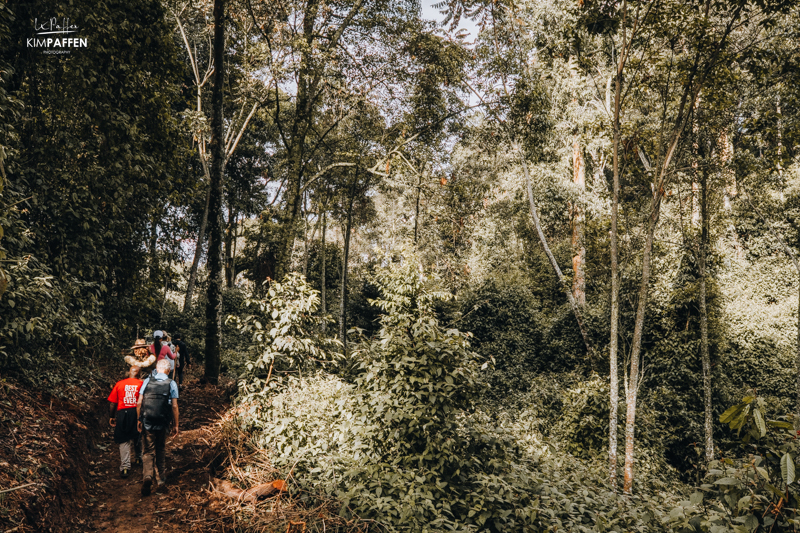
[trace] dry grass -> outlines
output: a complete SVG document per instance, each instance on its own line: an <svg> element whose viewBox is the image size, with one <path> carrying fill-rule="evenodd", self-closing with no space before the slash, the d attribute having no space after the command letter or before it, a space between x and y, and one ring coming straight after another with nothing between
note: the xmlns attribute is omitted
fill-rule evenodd
<svg viewBox="0 0 800 533"><path fill-rule="evenodd" d="M246 489L278 479L285 479L288 491L254 503L238 501L223 494L218 490L214 491L214 496L224 509L223 515L229 515L231 530L264 533L359 533L387 531L385 527L374 521L353 518L347 519L339 516L342 503L327 495L304 490L294 477L292 469L287 472L276 469L271 462L270 451L256 445L250 435L240 429L235 410L230 410L219 427L219 432L210 463L215 467L217 477L228 480L236 487Z"/></svg>

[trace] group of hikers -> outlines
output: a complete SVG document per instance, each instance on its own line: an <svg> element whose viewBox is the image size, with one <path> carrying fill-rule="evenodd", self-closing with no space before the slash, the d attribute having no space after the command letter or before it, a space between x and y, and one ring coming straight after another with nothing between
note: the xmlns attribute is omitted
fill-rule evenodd
<svg viewBox="0 0 800 533"><path fill-rule="evenodd" d="M131 349L135 355L124 358L129 365L127 378L116 383L108 398L110 418L109 423L114 429L114 441L119 445L120 457L120 477L127 478L130 474L132 462L139 461L143 466L143 481L141 492L143 496L150 495L154 481L160 486L166 482L166 441L169 433L173 438L179 434L179 386L183 381L184 370L190 365L190 353L188 347L179 334L175 334L174 340L165 332L157 330L153 332L153 342L149 343L139 338ZM154 363L156 368L151 372L145 369Z"/></svg>

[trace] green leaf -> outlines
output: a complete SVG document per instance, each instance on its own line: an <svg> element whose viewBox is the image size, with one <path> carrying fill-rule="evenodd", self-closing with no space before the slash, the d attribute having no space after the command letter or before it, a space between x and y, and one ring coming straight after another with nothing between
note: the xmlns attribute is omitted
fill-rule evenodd
<svg viewBox="0 0 800 533"><path fill-rule="evenodd" d="M742 411L728 426L732 429L741 429L747 419L750 412L750 405L746 405Z"/></svg>
<svg viewBox="0 0 800 533"><path fill-rule="evenodd" d="M784 496L783 492L778 489L778 488L771 484L767 483L766 485L769 490L776 496L779 498L783 498Z"/></svg>
<svg viewBox="0 0 800 533"><path fill-rule="evenodd" d="M781 469L783 480L787 485L791 484L795 479L795 466L793 461L791 457L788 452L781 458Z"/></svg>
<svg viewBox="0 0 800 533"><path fill-rule="evenodd" d="M721 415L719 419L721 423L729 424L741 411L745 405L744 403L740 403L729 408Z"/></svg>
<svg viewBox="0 0 800 533"><path fill-rule="evenodd" d="M754 532L758 527L759 525L757 517L750 513L745 519L744 525L750 532Z"/></svg>
<svg viewBox="0 0 800 533"><path fill-rule="evenodd" d="M719 485L727 485L725 486L736 485L740 483L738 479L730 477L725 477L719 479L714 482L714 484Z"/></svg>
<svg viewBox="0 0 800 533"><path fill-rule="evenodd" d="M770 420L765 423L769 426L776 428L790 430L790 431L794 429L793 424L785 421L780 421Z"/></svg>
<svg viewBox="0 0 800 533"><path fill-rule="evenodd" d="M760 409L756 408L753 412L756 423L761 437L765 436L766 432L766 427L764 419L761 413Z"/></svg>

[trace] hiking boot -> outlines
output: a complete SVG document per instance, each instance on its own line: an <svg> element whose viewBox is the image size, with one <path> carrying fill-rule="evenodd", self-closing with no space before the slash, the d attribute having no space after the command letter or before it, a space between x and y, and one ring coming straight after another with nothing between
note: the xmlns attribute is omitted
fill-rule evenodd
<svg viewBox="0 0 800 533"><path fill-rule="evenodd" d="M127 468L120 471L120 477L123 478L128 478L130 473L129 468L128 470Z"/></svg>
<svg viewBox="0 0 800 533"><path fill-rule="evenodd" d="M152 478L148 476L144 480L141 491L142 496L149 496L151 493L152 482Z"/></svg>

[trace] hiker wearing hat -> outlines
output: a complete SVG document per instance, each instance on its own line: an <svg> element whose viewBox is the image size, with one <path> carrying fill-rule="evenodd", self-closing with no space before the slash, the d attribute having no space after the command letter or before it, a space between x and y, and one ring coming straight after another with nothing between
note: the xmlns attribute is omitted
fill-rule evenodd
<svg viewBox="0 0 800 533"><path fill-rule="evenodd" d="M122 478L127 478L130 472L131 464L131 458L134 452L135 443L138 438L136 408L139 397L139 392L143 382L137 378L140 370L138 366L130 366L128 373L128 377L116 383L108 398L109 403L110 424L114 429L114 441L119 445L120 455L120 474Z"/></svg>
<svg viewBox="0 0 800 533"><path fill-rule="evenodd" d="M167 373L169 369L168 359L160 359L156 365L156 371L142 384L137 405L138 429L143 435L144 450L143 461L143 483L141 491L142 495L146 496L150 494L156 471L158 475L158 486L163 485L166 480L166 457L165 453L166 439L170 424L172 425L172 436L177 436L179 431L178 388L174 381L168 378Z"/></svg>
<svg viewBox="0 0 800 533"><path fill-rule="evenodd" d="M150 348L150 352L155 355L157 360L159 361L166 358L170 364L169 368L170 372L174 368L175 360L175 355L170 348L168 344L162 342L162 338L166 337L162 330L157 330L153 332L154 341Z"/></svg>
<svg viewBox="0 0 800 533"><path fill-rule="evenodd" d="M153 365L156 361L156 357L150 350L145 339L137 339L134 345L129 349L133 351L133 355L127 354L124 359L129 366L135 366L144 369Z"/></svg>

